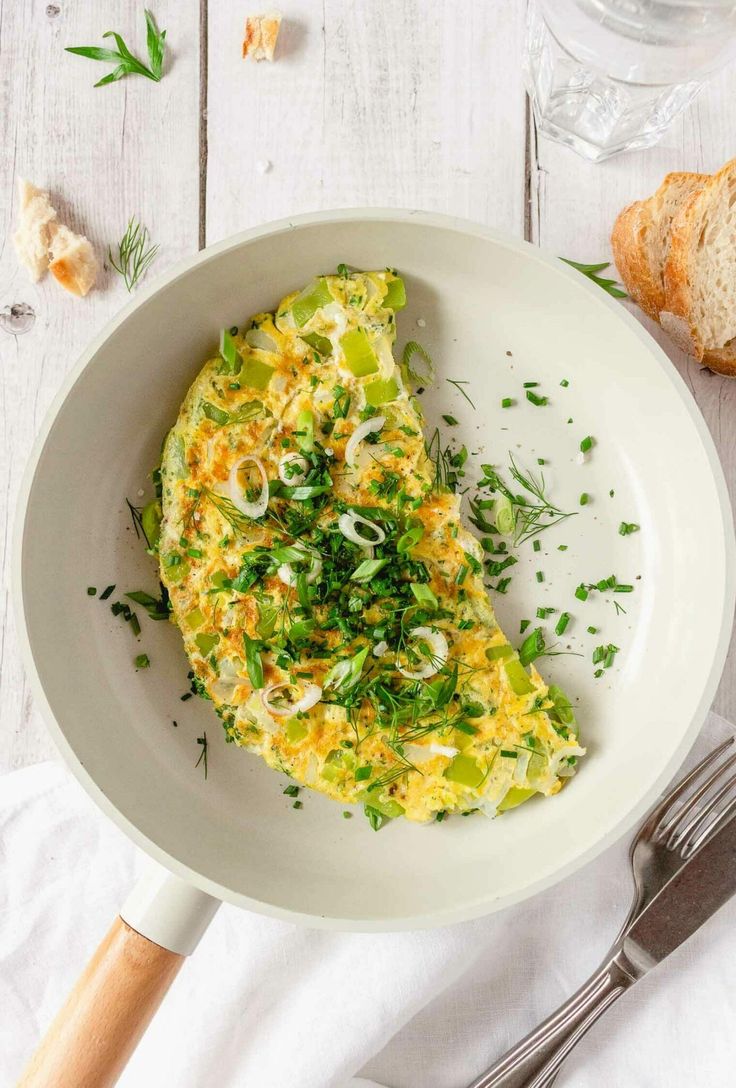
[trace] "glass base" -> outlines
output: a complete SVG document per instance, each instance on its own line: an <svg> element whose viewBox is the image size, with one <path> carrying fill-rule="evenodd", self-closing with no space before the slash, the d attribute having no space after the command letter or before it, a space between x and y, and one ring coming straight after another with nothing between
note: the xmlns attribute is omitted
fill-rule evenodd
<svg viewBox="0 0 736 1088"><path fill-rule="evenodd" d="M552 34L532 1L529 6L524 73L538 131L573 150L590 161L599 162L625 151L649 147L657 143L677 115L691 103L702 87L702 82L692 81L680 84L652 86L624 83L578 61L564 49Z"/></svg>

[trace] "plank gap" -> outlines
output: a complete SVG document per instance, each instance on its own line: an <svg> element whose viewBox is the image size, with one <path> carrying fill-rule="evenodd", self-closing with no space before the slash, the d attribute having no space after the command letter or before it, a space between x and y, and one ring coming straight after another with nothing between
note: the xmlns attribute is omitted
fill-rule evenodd
<svg viewBox="0 0 736 1088"><path fill-rule="evenodd" d="M200 0L199 17L199 188L198 215L198 246L200 250L205 248L207 239L207 185L208 139L207 109L208 103L208 0Z"/></svg>

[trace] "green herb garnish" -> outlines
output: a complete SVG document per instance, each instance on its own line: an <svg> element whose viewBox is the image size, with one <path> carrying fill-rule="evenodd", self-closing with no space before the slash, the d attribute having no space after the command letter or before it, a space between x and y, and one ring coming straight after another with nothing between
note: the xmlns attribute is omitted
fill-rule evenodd
<svg viewBox="0 0 736 1088"><path fill-rule="evenodd" d="M101 47L90 46L66 47L66 51L93 60L116 63L117 67L93 86L98 87L118 81L128 75L140 75L156 82L161 81L164 59L166 30L159 32L152 13L146 8L145 15L147 31L147 47L150 66L146 66L141 60L133 55L119 34L112 31L104 32L103 38L113 37L118 51Z"/></svg>
<svg viewBox="0 0 736 1088"><path fill-rule="evenodd" d="M603 262L595 264L586 264L577 262L570 259L559 258L565 263L572 267L586 276L594 283L615 298L628 298L627 294L618 284L617 280L603 278L598 275L610 266L610 262Z"/></svg>
<svg viewBox="0 0 736 1088"><path fill-rule="evenodd" d="M157 244L149 245L149 236L147 228L142 225L132 216L129 221L125 232L117 247L117 258L113 256L112 250L108 248L108 257L112 266L122 277L129 293L137 284L157 255L159 248Z"/></svg>
<svg viewBox="0 0 736 1088"><path fill-rule="evenodd" d="M201 751L198 759L195 765L195 770L202 762L204 773L204 778L207 779L208 773L208 742L206 732L204 732L202 737L197 737L197 744L201 746Z"/></svg>

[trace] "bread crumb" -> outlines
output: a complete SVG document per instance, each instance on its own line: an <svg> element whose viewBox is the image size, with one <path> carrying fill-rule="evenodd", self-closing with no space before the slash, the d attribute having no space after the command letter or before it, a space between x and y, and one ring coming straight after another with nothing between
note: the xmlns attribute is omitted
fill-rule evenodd
<svg viewBox="0 0 736 1088"><path fill-rule="evenodd" d="M423 328L426 326L426 322L422 317L418 318L416 323L418 327Z"/></svg>
<svg viewBox="0 0 736 1088"><path fill-rule="evenodd" d="M49 269L58 282L69 292L81 297L86 295L94 284L98 271L98 264L92 245L86 237L77 234L64 225L59 225L51 240L51 244Z"/></svg>
<svg viewBox="0 0 736 1088"><path fill-rule="evenodd" d="M263 159L258 161L256 165L257 169L260 174L265 174L271 171L272 165L271 161L267 159Z"/></svg>
<svg viewBox="0 0 736 1088"><path fill-rule="evenodd" d="M242 45L242 55L244 59L250 57L256 61L266 60L273 61L282 18L281 14L277 12L271 12L266 14L247 17L244 37Z"/></svg>
<svg viewBox="0 0 736 1088"><path fill-rule="evenodd" d="M18 178L19 215L17 228L13 236L14 245L18 258L27 269L34 283L44 275L48 267L51 236L57 226L57 214L50 202L49 194L33 185L29 180Z"/></svg>
<svg viewBox="0 0 736 1088"><path fill-rule="evenodd" d="M98 264L92 245L85 236L78 235L59 222L57 213L51 204L49 193L40 189L24 178L18 181L19 208L18 226L13 238L15 250L21 263L27 268L35 283L49 270L65 289L78 296L85 296L96 281Z"/></svg>

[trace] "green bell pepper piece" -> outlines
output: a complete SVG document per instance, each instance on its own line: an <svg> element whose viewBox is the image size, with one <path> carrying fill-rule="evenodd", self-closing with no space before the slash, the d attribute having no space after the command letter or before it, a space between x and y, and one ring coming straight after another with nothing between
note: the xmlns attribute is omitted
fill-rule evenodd
<svg viewBox="0 0 736 1088"><path fill-rule="evenodd" d="M330 356L332 352L332 343L328 338L315 332L300 335L303 340L323 356Z"/></svg>
<svg viewBox="0 0 736 1088"><path fill-rule="evenodd" d="M243 361L242 381L247 385L253 388L263 390L267 389L275 369L271 366L251 355L247 355Z"/></svg>
<svg viewBox="0 0 736 1088"><path fill-rule="evenodd" d="M526 801L537 792L537 790L518 787L511 787L504 798L500 803L497 810L499 812L503 812L514 808Z"/></svg>
<svg viewBox="0 0 736 1088"><path fill-rule="evenodd" d="M387 292L382 301L383 307L396 311L404 308L407 302L404 281L399 276L388 282Z"/></svg>
<svg viewBox="0 0 736 1088"><path fill-rule="evenodd" d="M461 752L456 756L445 770L444 775L448 780L472 788L479 788L484 778L484 773L476 761L471 757Z"/></svg>
<svg viewBox="0 0 736 1088"><path fill-rule="evenodd" d="M292 305L292 313L295 323L299 328L303 327L320 308L334 301L326 280L322 277L312 283L297 297Z"/></svg>
<svg viewBox="0 0 736 1088"><path fill-rule="evenodd" d="M525 669L517 658L504 662L504 666L512 691L519 696L527 694L533 691L534 687Z"/></svg>
<svg viewBox="0 0 736 1088"><path fill-rule="evenodd" d="M297 418L296 436L299 447L304 453L311 453L314 449L314 416L311 410L305 409L299 412Z"/></svg>
<svg viewBox="0 0 736 1088"><path fill-rule="evenodd" d="M146 505L141 512L141 525L148 544L150 548L156 548L159 542L162 518L162 509L160 500L154 500Z"/></svg>
<svg viewBox="0 0 736 1088"><path fill-rule="evenodd" d="M186 619L187 624L191 629L195 630L202 626L205 622L205 616L199 608L195 608L187 614Z"/></svg>
<svg viewBox="0 0 736 1088"><path fill-rule="evenodd" d="M221 329L219 351L223 361L218 372L234 375L240 372L242 365L242 358L233 337L227 329Z"/></svg>
<svg viewBox="0 0 736 1088"><path fill-rule="evenodd" d="M219 641L219 636L215 634L202 633L195 636L195 641L202 655L206 657L210 654Z"/></svg>
<svg viewBox="0 0 736 1088"><path fill-rule="evenodd" d="M287 722L286 729L287 740L291 743L296 743L304 739L308 733L308 726L304 721L297 718L292 718Z"/></svg>
<svg viewBox="0 0 736 1088"><path fill-rule="evenodd" d="M344 334L339 341L344 353L347 366L356 377L361 377L377 372L379 368L376 355L366 333L363 328L355 328Z"/></svg>
<svg viewBox="0 0 736 1088"><path fill-rule="evenodd" d="M395 400L399 393L399 389L398 384L395 378L391 377L390 378L377 380L366 385L364 389L367 403L373 407L377 407Z"/></svg>

